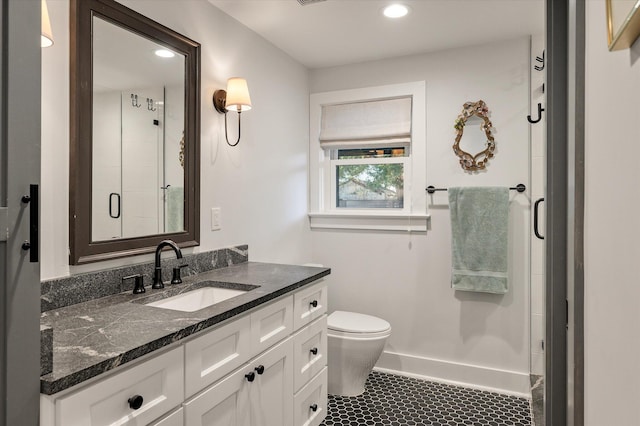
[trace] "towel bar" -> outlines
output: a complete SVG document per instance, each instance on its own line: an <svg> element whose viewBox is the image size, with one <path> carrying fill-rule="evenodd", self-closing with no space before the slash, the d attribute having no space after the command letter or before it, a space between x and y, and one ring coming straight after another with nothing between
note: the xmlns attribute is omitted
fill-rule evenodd
<svg viewBox="0 0 640 426"><path fill-rule="evenodd" d="M430 194L432 194L437 191L447 191L447 188L436 188L433 186L428 186L425 190ZM524 192L526 190L526 186L523 184L519 184L514 187L509 188L510 190L514 190L520 193Z"/></svg>

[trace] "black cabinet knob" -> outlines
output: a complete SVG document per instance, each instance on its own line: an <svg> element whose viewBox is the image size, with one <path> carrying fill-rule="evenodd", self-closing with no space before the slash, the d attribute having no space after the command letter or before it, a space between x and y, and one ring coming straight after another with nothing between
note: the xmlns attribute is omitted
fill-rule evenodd
<svg viewBox="0 0 640 426"><path fill-rule="evenodd" d="M265 367L263 365L259 365L259 366L255 368L255 371L259 374L257 375L262 375L264 373Z"/></svg>
<svg viewBox="0 0 640 426"><path fill-rule="evenodd" d="M316 347L310 349L310 353L314 355L317 355L318 351L318 348L314 348Z"/></svg>
<svg viewBox="0 0 640 426"><path fill-rule="evenodd" d="M312 404L310 407L310 409L314 412L316 412L318 408L318 405L316 404Z"/></svg>
<svg viewBox="0 0 640 426"><path fill-rule="evenodd" d="M140 408L143 404L143 397L140 395L135 395L127 400L130 408L134 410L136 410Z"/></svg>
<svg viewBox="0 0 640 426"><path fill-rule="evenodd" d="M245 375L245 377L248 382L253 382L255 379L255 374L253 371Z"/></svg>
<svg viewBox="0 0 640 426"><path fill-rule="evenodd" d="M310 302L310 305L315 308L316 307L318 306L318 301L316 300L312 300L314 301Z"/></svg>
<svg viewBox="0 0 640 426"><path fill-rule="evenodd" d="M28 241L24 241L21 247L24 251L30 250L31 246L31 243Z"/></svg>

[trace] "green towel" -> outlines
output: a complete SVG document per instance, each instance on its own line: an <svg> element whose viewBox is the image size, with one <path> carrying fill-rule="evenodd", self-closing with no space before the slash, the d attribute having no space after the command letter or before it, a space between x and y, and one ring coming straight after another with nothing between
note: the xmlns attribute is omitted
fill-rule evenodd
<svg viewBox="0 0 640 426"><path fill-rule="evenodd" d="M184 219L184 189L181 187L173 186L169 186L166 190L165 194L166 198L165 211L165 232L170 233L177 232L181 232L185 230Z"/></svg>
<svg viewBox="0 0 640 426"><path fill-rule="evenodd" d="M459 290L503 294L507 292L509 188L504 187L456 187L448 189L452 236L452 289Z"/></svg>

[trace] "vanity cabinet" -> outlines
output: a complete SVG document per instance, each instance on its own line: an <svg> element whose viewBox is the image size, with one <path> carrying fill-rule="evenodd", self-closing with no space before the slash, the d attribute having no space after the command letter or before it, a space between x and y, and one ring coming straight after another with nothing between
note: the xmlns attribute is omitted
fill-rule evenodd
<svg viewBox="0 0 640 426"><path fill-rule="evenodd" d="M327 364L327 317L324 315L308 326L301 329L293 336L294 346L294 388L295 392L299 391L302 387L319 373Z"/></svg>
<svg viewBox="0 0 640 426"><path fill-rule="evenodd" d="M326 365L317 376L303 387L300 391L295 394L294 401L294 426L317 426L323 421L326 415L328 395L327 368Z"/></svg>
<svg viewBox="0 0 640 426"><path fill-rule="evenodd" d="M89 384L51 396L41 395L41 426L94 426L119 425L142 426L312 426L320 424L326 415L327 397L327 361L326 283L320 281L232 318L223 324L201 332L159 355L153 356Z"/></svg>
<svg viewBox="0 0 640 426"><path fill-rule="evenodd" d="M254 359L244 366L184 404L186 424L190 426L254 426L293 425L293 371L292 367L293 349L292 340L289 338Z"/></svg>
<svg viewBox="0 0 640 426"><path fill-rule="evenodd" d="M250 316L245 316L193 340L185 343L185 396L189 398L209 385L217 381L249 360L250 356Z"/></svg>
<svg viewBox="0 0 640 426"><path fill-rule="evenodd" d="M294 329L299 329L303 326L308 324L323 315L327 313L327 286L321 279L318 283L304 288L294 294Z"/></svg>
<svg viewBox="0 0 640 426"><path fill-rule="evenodd" d="M56 399L56 425L62 426L83 425L146 425L180 404L184 398L183 379L183 369L184 361L182 348L176 348L90 385L79 391Z"/></svg>
<svg viewBox="0 0 640 426"><path fill-rule="evenodd" d="M161 419L149 426L185 426L183 408L176 409L177 410Z"/></svg>

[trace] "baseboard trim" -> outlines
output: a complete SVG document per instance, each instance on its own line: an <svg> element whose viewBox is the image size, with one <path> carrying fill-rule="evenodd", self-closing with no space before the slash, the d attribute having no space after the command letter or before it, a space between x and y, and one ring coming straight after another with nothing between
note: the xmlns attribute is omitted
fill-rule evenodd
<svg viewBox="0 0 640 426"><path fill-rule="evenodd" d="M376 365L375 370L379 371L466 387L516 396L529 399L531 398L529 373L524 373L453 362L393 352L384 351Z"/></svg>

